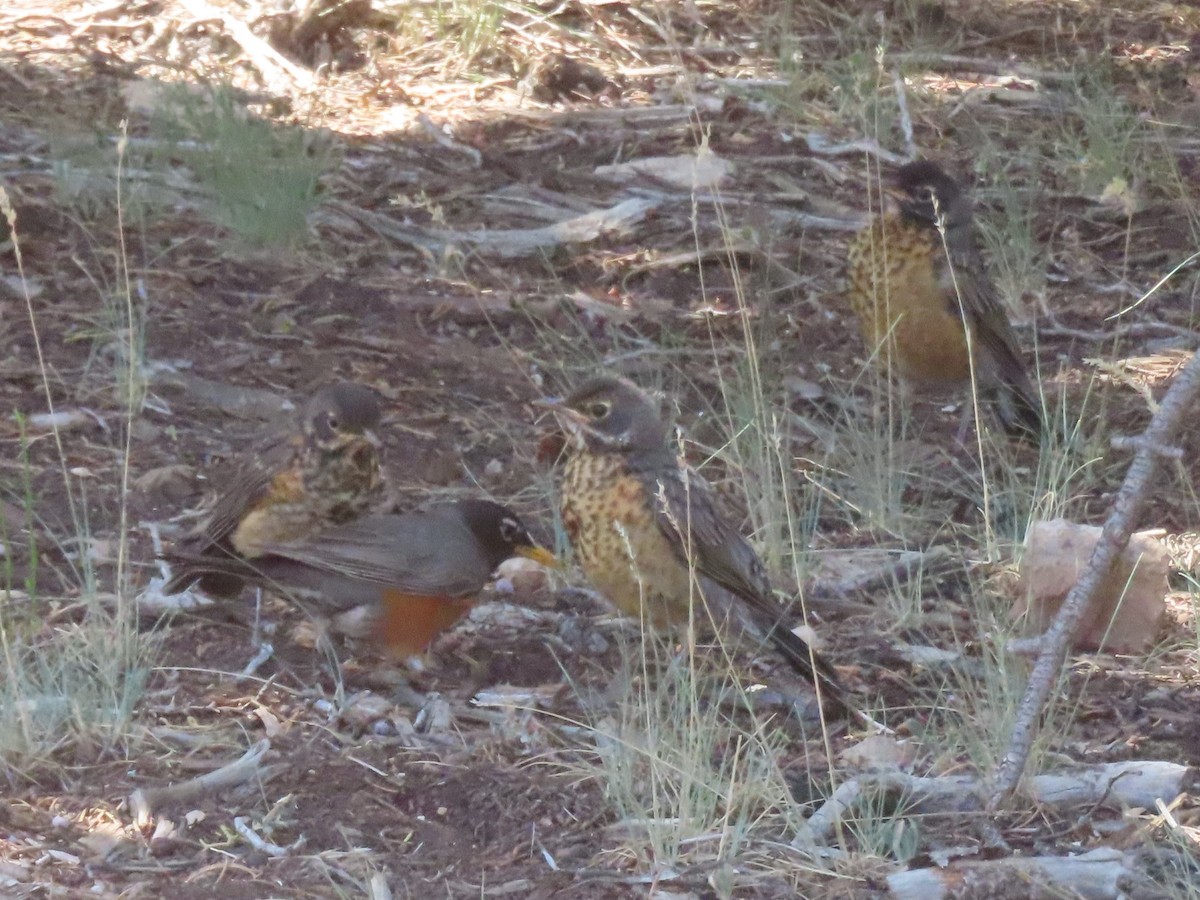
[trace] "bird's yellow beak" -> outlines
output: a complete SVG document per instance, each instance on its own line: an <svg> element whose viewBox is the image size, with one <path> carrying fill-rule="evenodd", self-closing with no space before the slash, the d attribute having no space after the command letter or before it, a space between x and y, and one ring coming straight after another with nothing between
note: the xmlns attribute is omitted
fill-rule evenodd
<svg viewBox="0 0 1200 900"><path fill-rule="evenodd" d="M560 568L559 562L552 552L542 547L535 545L517 547L515 551L517 555L534 561L546 567L555 569Z"/></svg>

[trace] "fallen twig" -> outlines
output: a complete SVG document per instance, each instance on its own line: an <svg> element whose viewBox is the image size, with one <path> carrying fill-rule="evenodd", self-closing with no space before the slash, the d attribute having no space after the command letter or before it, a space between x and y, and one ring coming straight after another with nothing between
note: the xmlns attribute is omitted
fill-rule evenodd
<svg viewBox="0 0 1200 900"><path fill-rule="evenodd" d="M424 112L417 115L417 122L431 139L441 147L450 152L468 158L471 169L478 169L482 167L482 154L475 148L455 141L448 135L431 119Z"/></svg>
<svg viewBox="0 0 1200 900"><path fill-rule="evenodd" d="M293 94L298 90L309 90L316 84L311 73L282 56L264 40L255 35L246 24L225 11L203 0L183 0L183 6L197 19L218 21L246 55L262 76L268 90L285 95Z"/></svg>
<svg viewBox="0 0 1200 900"><path fill-rule="evenodd" d="M838 156L868 154L884 161L899 165L908 161L905 157L884 149L875 139L862 139L841 143L832 143L826 136L816 132L805 135L806 144L811 153L829 156Z"/></svg>
<svg viewBox="0 0 1200 900"><path fill-rule="evenodd" d="M1134 854L1103 847L1075 856L1012 857L1001 859L960 862L943 868L929 867L896 873L887 877L890 896L899 900L939 900L950 897L1027 897L1044 895L1038 888L1046 889L1046 895L1077 897L1086 900L1109 900L1126 895L1139 884L1148 885L1148 880L1133 869Z"/></svg>
<svg viewBox="0 0 1200 900"><path fill-rule="evenodd" d="M590 212L541 227L529 229L485 229L466 231L439 229L423 229L402 225L386 216L341 203L332 203L327 207L370 228L381 236L442 256L449 248L460 245L465 249L506 259L517 259L555 251L561 247L590 243L607 236L628 237L634 227L660 204L656 201L635 198L622 201L611 207Z"/></svg>
<svg viewBox="0 0 1200 900"><path fill-rule="evenodd" d="M900 129L904 140L906 154L910 159L917 157L917 149L914 136L914 130L911 115L908 107L904 81L898 69L894 69L892 73L894 93L896 97Z"/></svg>
<svg viewBox="0 0 1200 900"><path fill-rule="evenodd" d="M1030 778L1027 791L1034 803L1054 807L1106 807L1120 809L1130 807L1154 808L1159 799L1168 803L1182 792L1192 790L1198 778L1197 772L1189 767L1165 761L1126 761L1095 766L1084 766L1041 774ZM946 814L982 811L984 781L974 776L924 777L892 770L863 776L842 783L826 801L804 824L791 844L799 849L821 847L830 840L836 828L863 795L877 797L882 793L900 796L906 814L919 815Z"/></svg>
<svg viewBox="0 0 1200 900"><path fill-rule="evenodd" d="M1061 336L1089 342L1112 342L1119 338L1134 337L1175 336L1181 339L1181 346L1186 345L1193 348L1200 343L1200 336L1193 330L1163 322L1149 321L1136 323L1105 330L1088 330L1074 328L1056 323L1039 325L1037 331L1039 336Z"/></svg>
<svg viewBox="0 0 1200 900"><path fill-rule="evenodd" d="M139 788L130 795L129 802L136 826L141 827L148 825L155 809L167 803L187 801L208 793L220 791L243 784L255 778L262 778L264 773L259 765L271 747L270 740L263 739L252 746L236 761L187 781L155 788Z"/></svg>
<svg viewBox="0 0 1200 900"><path fill-rule="evenodd" d="M286 856L299 849L304 845L305 839L303 835L287 847L280 846L264 839L253 830L245 818L240 816L233 819L233 827L238 833L252 848L272 857L281 857Z"/></svg>
<svg viewBox="0 0 1200 900"><path fill-rule="evenodd" d="M274 652L273 645L269 642L264 642L259 645L256 653L248 662L238 677L244 679L253 676L262 665L272 658Z"/></svg>
<svg viewBox="0 0 1200 900"><path fill-rule="evenodd" d="M944 545L936 545L925 551L903 551L897 554L895 560L873 571L859 571L844 579L816 581L805 587L805 596L814 601L845 598L851 594L886 589L905 583L918 574L924 577L965 570L966 564L962 556Z"/></svg>
<svg viewBox="0 0 1200 900"><path fill-rule="evenodd" d="M903 64L916 64L933 71L948 72L965 72L989 75L1015 75L1024 79L1045 84L1069 85L1076 81L1077 77L1073 72L1059 72L1037 69L1005 60L992 60L949 54L908 53L893 54L891 58Z"/></svg>

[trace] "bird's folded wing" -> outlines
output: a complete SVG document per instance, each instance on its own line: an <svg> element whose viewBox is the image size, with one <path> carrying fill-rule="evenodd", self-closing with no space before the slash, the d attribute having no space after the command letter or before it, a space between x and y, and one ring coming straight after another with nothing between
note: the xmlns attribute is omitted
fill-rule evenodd
<svg viewBox="0 0 1200 900"><path fill-rule="evenodd" d="M321 572L414 594L459 597L478 592L486 582L490 572L474 537L460 518L429 513L369 516L324 532L307 540L268 547L271 554L303 565Z"/></svg>
<svg viewBox="0 0 1200 900"><path fill-rule="evenodd" d="M263 442L230 474L221 476L220 494L211 512L201 527L194 533L182 539L181 546L192 552L201 552L210 547L219 544L235 532L246 513L251 510L262 500L277 474L288 465L297 449L293 438L285 435L275 435Z"/></svg>

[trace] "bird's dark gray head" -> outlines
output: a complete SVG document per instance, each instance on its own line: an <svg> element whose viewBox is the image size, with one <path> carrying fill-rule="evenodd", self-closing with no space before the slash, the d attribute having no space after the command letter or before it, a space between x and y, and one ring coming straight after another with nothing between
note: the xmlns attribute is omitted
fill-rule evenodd
<svg viewBox="0 0 1200 900"><path fill-rule="evenodd" d="M564 400L548 402L575 442L597 452L608 451L639 453L658 451L666 447L667 429L657 403L629 380L604 374L588 380L568 395Z"/></svg>
<svg viewBox="0 0 1200 900"><path fill-rule="evenodd" d="M305 404L302 413L302 420L305 430L321 444L333 444L348 436L359 436L371 433L380 424L381 410L379 395L371 388L353 382L338 382L318 388Z"/></svg>
<svg viewBox="0 0 1200 900"><path fill-rule="evenodd" d="M929 160L919 160L901 167L893 176L892 182L897 191L902 214L907 218L921 223L935 225L941 219L947 227L966 224L971 218L971 204L958 185L937 163Z"/></svg>
<svg viewBox="0 0 1200 900"><path fill-rule="evenodd" d="M555 566L556 562L552 554L534 541L521 519L511 508L489 500L481 499L470 499L460 501L452 505L454 512L461 516L467 527L475 538L490 568L494 569L505 560L515 556L527 557L547 566Z"/></svg>

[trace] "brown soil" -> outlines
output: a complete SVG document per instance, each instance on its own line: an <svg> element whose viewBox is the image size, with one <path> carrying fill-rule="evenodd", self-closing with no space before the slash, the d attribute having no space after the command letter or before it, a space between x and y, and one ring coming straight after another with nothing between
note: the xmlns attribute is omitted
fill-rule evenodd
<svg viewBox="0 0 1200 900"><path fill-rule="evenodd" d="M265 102L254 63L215 18L199 20L187 4L134 2L97 7L53 1L0 15L0 178L16 211L20 256L46 363L40 364L13 250L4 248L0 301L0 407L28 416L46 411L43 370L57 409L83 412L63 437L68 478L85 487L90 534L111 548L119 524L123 403L112 385L119 351L108 306L130 284L144 312L149 395L131 431L129 523L160 522L167 537L189 526L211 470L268 425L269 412L232 414L205 398L198 379L293 399L335 376L368 382L387 398L386 462L404 503L481 490L514 503L544 541L555 540L544 427L530 403L605 363L675 396L695 463L726 439L719 384L742 369L746 320L774 384L818 385L787 392L798 474L828 475L831 428L873 400L857 383L864 350L838 292L845 231L770 218L777 213L849 218L867 212L864 155L820 156L805 150L803 135L817 130L840 142L863 136L834 113L836 96L803 85L770 106L733 77L779 78L776 57L755 48L761 18L781 10L726 2L681 7L670 26L671 48L632 3L558 8L551 43L588 63L578 95L562 98L563 66L524 97L518 79L548 48L532 31L502 30L493 50L461 65L435 37L401 37L388 16L357 22L329 45L336 64L310 100L297 91ZM543 588L496 599L535 613L525 618L502 605L443 638L412 686L442 699L420 712L368 648L339 644L336 672L300 613L268 600L276 655L248 681L236 677L252 655L249 608L181 614L161 626L162 652L136 716L132 755L75 747L20 772L0 809L0 880L12 896L313 897L363 895L381 872L395 897L535 897L718 896L719 873L708 864L648 875L589 760L583 696L603 690L622 662L605 609ZM1117 215L1050 166L1028 166L1019 189L1044 194L1035 225L1053 280L1023 310L1038 326L1037 358L1048 390L1080 409L1097 357L1106 361L1103 407L1086 418L1097 457L1070 514L1100 521L1128 461L1103 438L1138 431L1195 341L1197 282L1194 265L1125 317L1108 319L1194 250L1200 17L1190 7L1143 3L1101 13L1075 4L918 4L895 32L1024 72L1067 72L1077 50L1104 56L1122 98L1141 117L1169 117L1192 137L1171 142L1177 192L1147 191L1132 217ZM113 203L113 143L127 119L133 166L138 140L155 134L147 112L131 105L130 86L152 78L201 82L221 76L244 88L254 116L303 126L335 149L307 240L294 250L251 249L182 192L170 202ZM1181 593L1159 657L1075 667L1076 714L1055 750L1084 762L1150 757L1200 766L1194 617ZM930 710L939 677L900 661L895 642L961 645L980 578L948 577L926 585L925 622L898 630L872 602L820 605L814 624L850 684L887 702L890 723L910 731L955 710ZM587 211L628 199L630 186L598 178L596 166L695 151L701 130L679 104L700 97L708 148L731 162L729 229L679 191L633 225L582 243L506 258L461 236L477 229L531 229L546 224L529 200ZM78 617L79 580L63 539L74 534L54 438L6 417L0 427L7 463L2 513L14 588L36 578L37 611L49 628ZM941 510L938 532L970 546L982 523L970 449L952 444L960 412L920 399L922 477L905 490L905 502ZM933 65L907 73L932 90L914 110L917 144L970 173L976 125L1047 114L1001 100L955 119L955 99L984 77ZM260 737L271 740L267 781L154 812L172 834L136 829L126 799L133 790L181 781L235 759ZM771 864L732 874L736 897L877 895L883 890L876 869L819 878L771 851ZM1200 527L1195 491L1200 429L1187 428L1183 460L1161 478L1142 524L1178 534ZM926 547L937 534L888 532L832 502L821 507L815 548ZM787 737L780 761L800 800L821 791L826 749L778 707L764 709ZM878 10L836 5L793 23L806 65L846 53L832 26L868 28ZM1098 844L1100 834L1023 818L1002 824L1017 850ZM145 528L128 531L139 585L158 572ZM289 854L273 858L231 830L238 815ZM69 191L69 159L84 148L95 183ZM728 460L709 469L737 507L741 475ZM421 237L407 243L342 210L381 216ZM515 710L473 705L482 689L513 691ZM1007 448L1004 465L1035 466L1033 450ZM981 178L981 217L1003 213ZM649 197L672 189L647 177L632 184ZM967 839L931 825L929 845ZM218 2L222 14L241 20L242 6ZM769 657L748 670L774 678ZM855 739L835 728L834 752ZM25 531L27 496L39 522ZM999 140L1021 141L1020 121Z"/></svg>

